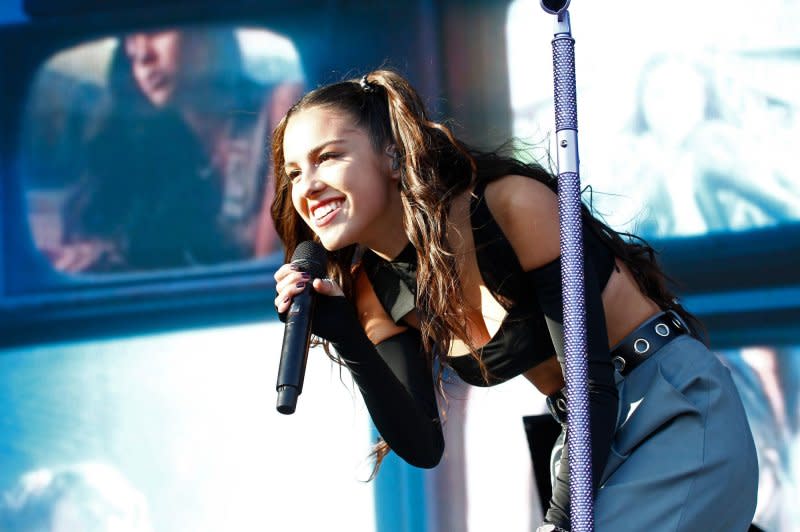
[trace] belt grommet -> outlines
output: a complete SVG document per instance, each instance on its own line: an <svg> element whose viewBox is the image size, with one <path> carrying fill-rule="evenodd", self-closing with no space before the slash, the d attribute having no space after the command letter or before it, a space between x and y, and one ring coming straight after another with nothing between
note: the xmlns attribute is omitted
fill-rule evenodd
<svg viewBox="0 0 800 532"><path fill-rule="evenodd" d="M648 341L642 338L638 338L634 343L634 349L637 354L643 354L648 352L650 348L650 345Z"/></svg>
<svg viewBox="0 0 800 532"><path fill-rule="evenodd" d="M567 408L566 401L563 397L560 397L555 400L556 408L562 412L566 413L567 412Z"/></svg>
<svg viewBox="0 0 800 532"><path fill-rule="evenodd" d="M612 362L617 371L621 373L624 369L626 365L626 362L624 358L620 356L615 356L612 360Z"/></svg>
<svg viewBox="0 0 800 532"><path fill-rule="evenodd" d="M662 337L666 337L668 336L670 332L669 328L666 324L662 323L658 323L655 327L655 331L658 335Z"/></svg>

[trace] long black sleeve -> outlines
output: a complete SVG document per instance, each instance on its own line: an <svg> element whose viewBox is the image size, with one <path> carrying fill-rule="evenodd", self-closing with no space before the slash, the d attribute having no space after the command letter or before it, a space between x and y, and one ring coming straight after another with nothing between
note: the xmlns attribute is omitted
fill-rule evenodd
<svg viewBox="0 0 800 532"><path fill-rule="evenodd" d="M353 376L378 431L391 448L408 463L417 467L432 468L438 464L443 454L444 440L439 418L431 370L424 355L418 330L409 329L386 340L375 346L369 339L358 321L353 305L344 298L319 295L313 323L313 333L330 341Z"/></svg>
<svg viewBox="0 0 800 532"><path fill-rule="evenodd" d="M594 488L597 488L606 463L616 425L618 402L618 395L614 377L614 370L609 351L606 325L601 296L601 288L590 253L586 252L584 260L585 298L587 336L589 407ZM540 304L551 330L552 340L563 368L563 339L561 334L563 321L563 305L561 289L561 265L559 259L527 273L537 293ZM545 520L569 530L569 469L565 444L558 476L553 487L553 496Z"/></svg>

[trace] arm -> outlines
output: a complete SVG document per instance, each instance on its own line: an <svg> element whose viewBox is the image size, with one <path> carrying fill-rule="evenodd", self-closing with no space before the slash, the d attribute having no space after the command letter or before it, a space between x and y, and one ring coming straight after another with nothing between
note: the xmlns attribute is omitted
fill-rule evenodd
<svg viewBox="0 0 800 532"><path fill-rule="evenodd" d="M597 488L608 456L616 424L618 398L609 351L603 308L597 279L591 259L585 256L584 265L588 368L588 384L592 458L593 486ZM529 271L528 276L536 290L539 301L551 331L551 336L563 368L562 309L560 259L545 266ZM557 480L553 488L553 497L546 517L548 521L565 528L569 527L569 471L567 446L563 451Z"/></svg>
<svg viewBox="0 0 800 532"><path fill-rule="evenodd" d="M419 334L415 329L408 329L374 346L363 332L332 343L351 372L361 392L374 424L383 438L396 453L408 463L417 467L430 468L438 464L443 454L444 443L430 371L422 356Z"/></svg>
<svg viewBox="0 0 800 532"><path fill-rule="evenodd" d="M516 253L534 291L547 320L554 346L563 365L563 343L561 332L563 302L561 293L560 254L557 198L546 186L530 178L509 176L487 186L486 197L490 208ZM602 288L598 284L591 258L585 254L585 284L588 366L593 475L596 488L607 459L616 423L618 397L609 352L605 318L601 295ZM554 486L553 497L547 516L548 521L569 528L569 470L565 451L562 457L559 477Z"/></svg>
<svg viewBox="0 0 800 532"><path fill-rule="evenodd" d="M361 392L374 424L383 438L398 455L411 465L427 468L437 465L443 453L444 442L434 390L431 370L422 351L419 333L414 329L397 326L383 310L364 275L356 280L356 307L340 295L326 295L340 293L333 283L314 280L313 287L318 293L313 326L314 334L331 342L352 375ZM292 293L296 280L294 275L283 272L286 280L279 281L279 301L283 301L286 293ZM279 313L287 304L277 305Z"/></svg>

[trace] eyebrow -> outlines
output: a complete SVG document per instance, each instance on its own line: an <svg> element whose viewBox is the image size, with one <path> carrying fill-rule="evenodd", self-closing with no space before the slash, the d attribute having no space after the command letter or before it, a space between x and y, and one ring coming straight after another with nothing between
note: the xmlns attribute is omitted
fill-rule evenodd
<svg viewBox="0 0 800 532"><path fill-rule="evenodd" d="M311 158L321 151L327 146L333 144L341 144L347 141L344 139L339 138L335 139L327 140L319 144L307 152L307 157ZM298 164L293 161L287 161L284 166L287 167L293 164Z"/></svg>

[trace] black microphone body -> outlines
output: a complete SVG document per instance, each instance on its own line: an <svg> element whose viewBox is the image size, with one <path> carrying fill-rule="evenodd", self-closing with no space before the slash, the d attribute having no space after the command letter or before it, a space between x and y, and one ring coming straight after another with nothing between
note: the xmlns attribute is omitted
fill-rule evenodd
<svg viewBox="0 0 800 532"><path fill-rule="evenodd" d="M324 277L327 259L324 248L315 242L307 241L299 244L292 258L292 263L301 271L307 272L312 276L302 292L294 297L287 313L276 387L277 393L277 411L283 414L294 414L298 397L302 390L307 360L316 298L316 294L311 285L313 278Z"/></svg>
<svg viewBox="0 0 800 532"><path fill-rule="evenodd" d="M278 395L277 408L280 413L289 414L294 412L298 396L302 392L311 332L311 318L313 314L315 299L312 288L309 281L302 293L294 297L287 315L282 347L282 354L278 374L277 389Z"/></svg>

